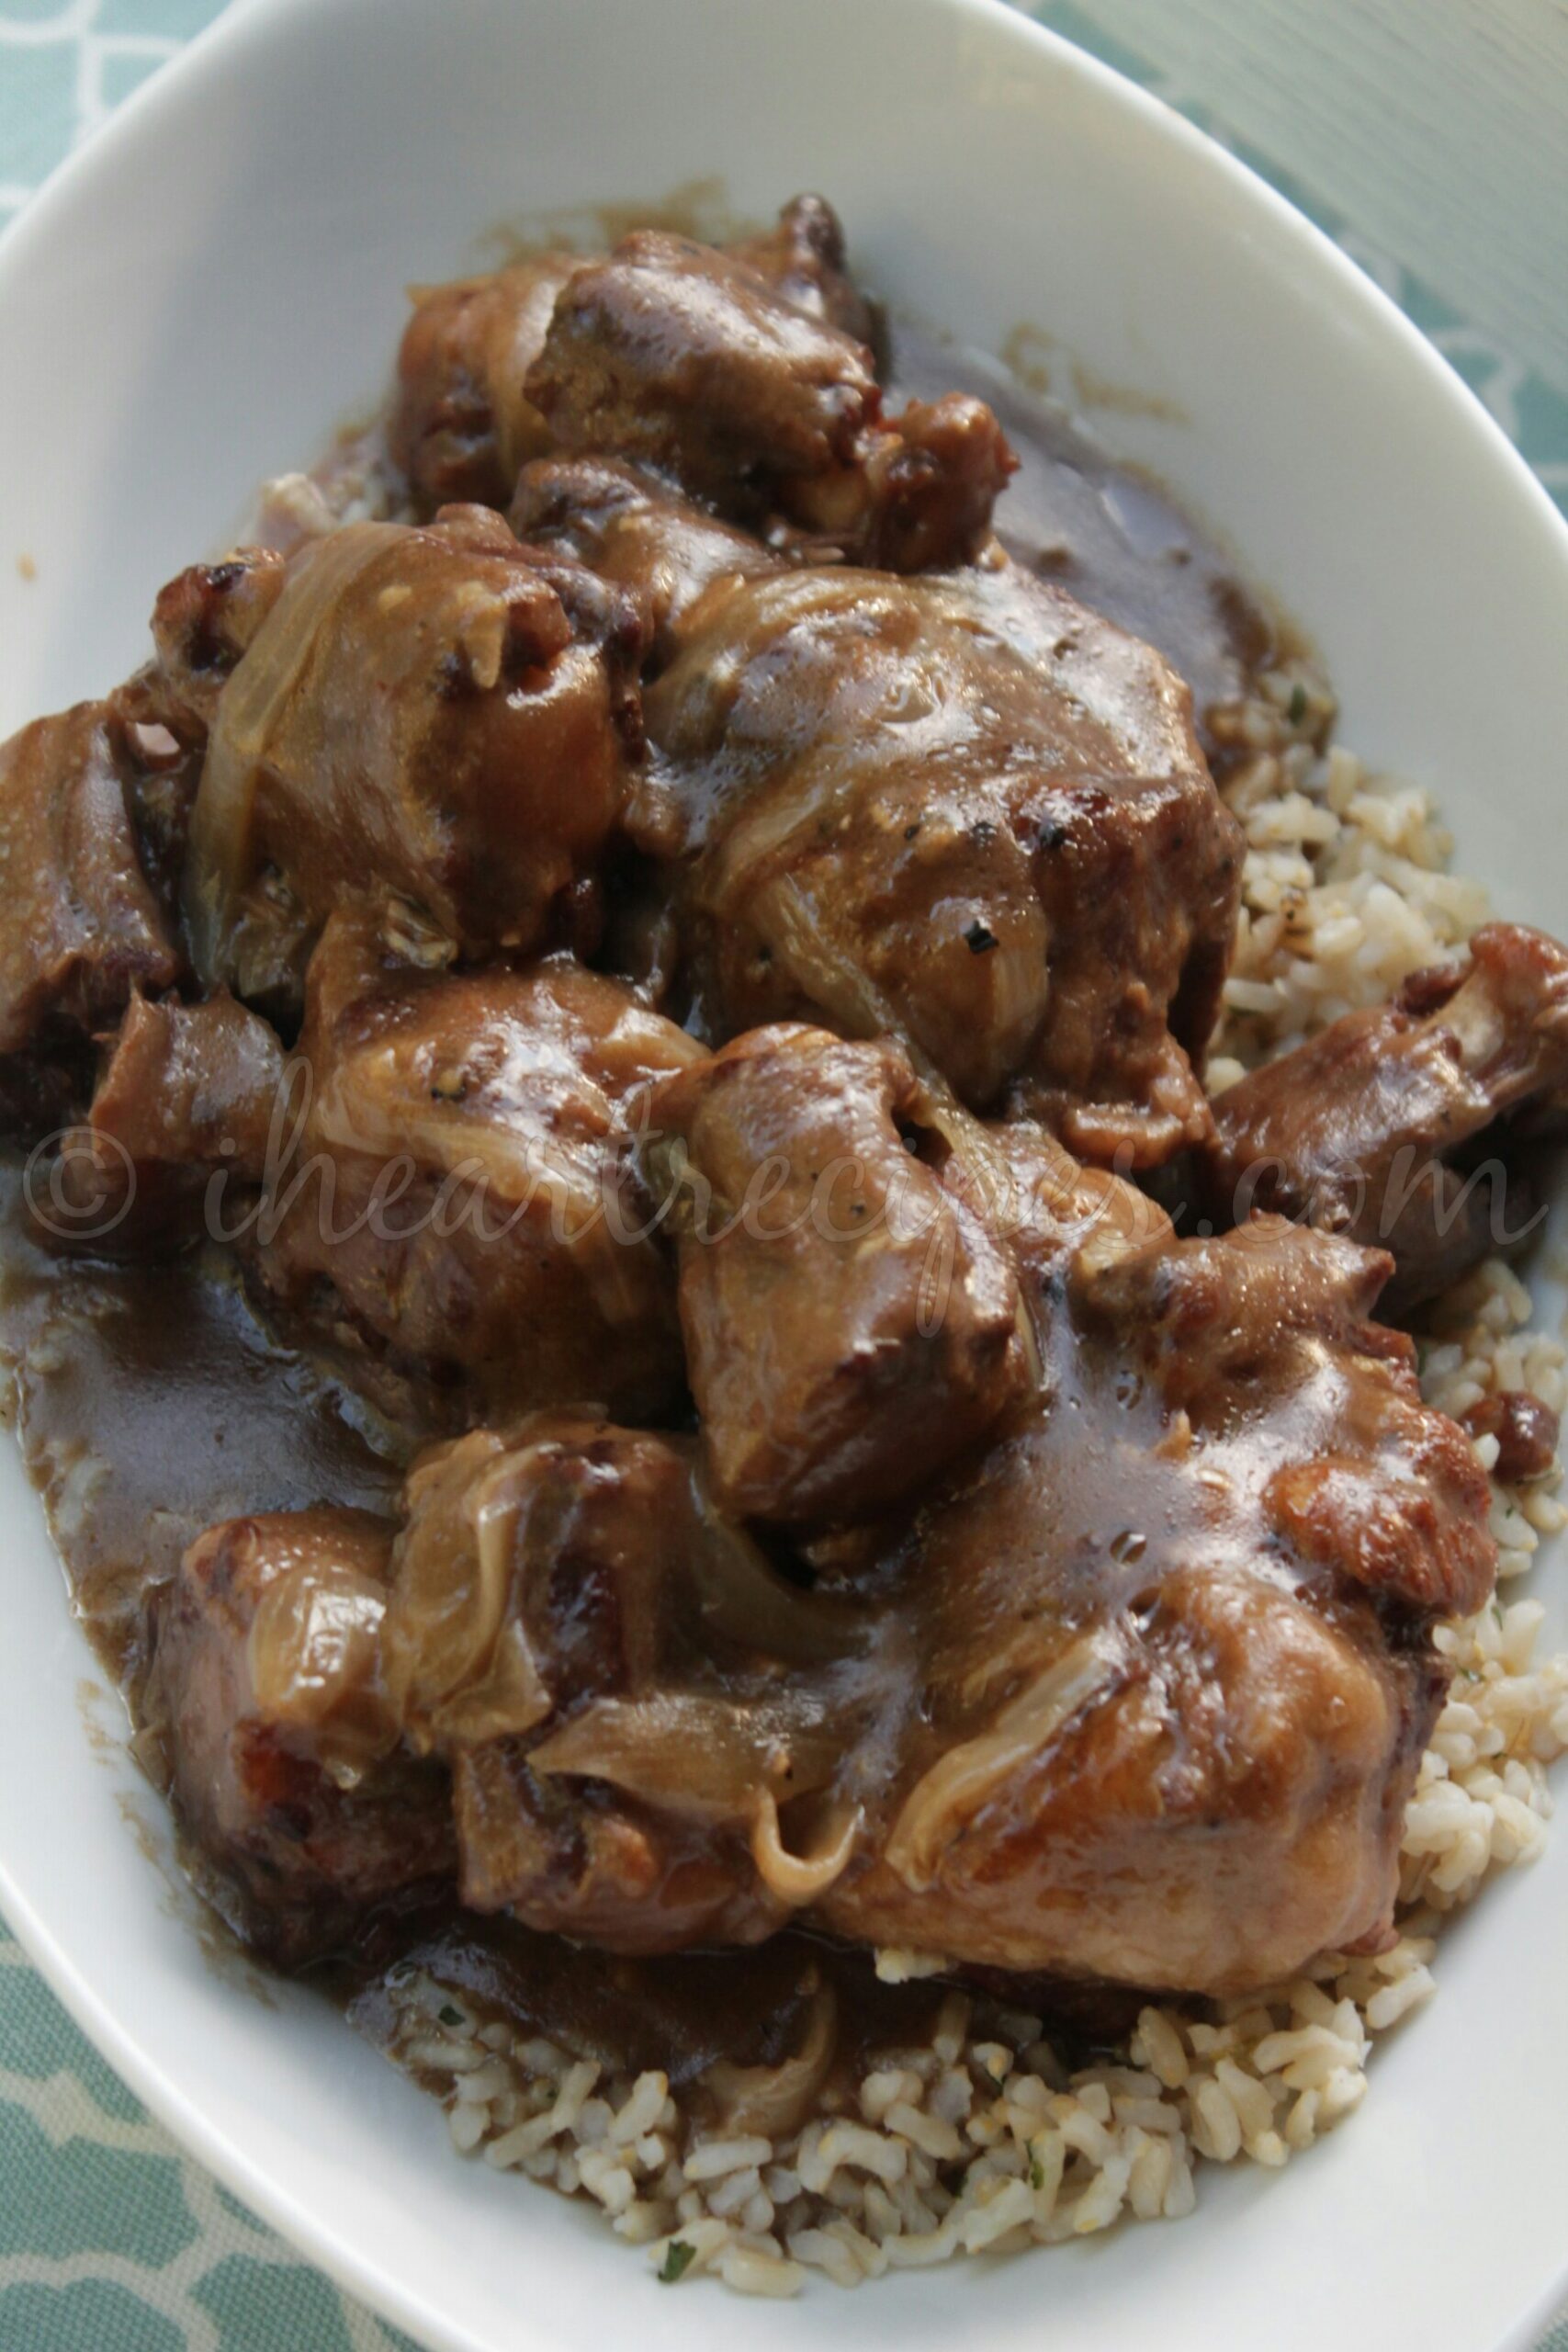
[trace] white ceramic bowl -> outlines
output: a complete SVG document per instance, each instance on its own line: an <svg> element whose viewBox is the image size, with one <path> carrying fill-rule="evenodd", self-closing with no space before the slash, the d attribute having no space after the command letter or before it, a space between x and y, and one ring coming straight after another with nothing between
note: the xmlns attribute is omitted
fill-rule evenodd
<svg viewBox="0 0 1568 2352"><path fill-rule="evenodd" d="M260 477L316 455L331 424L373 398L391 359L406 282L465 266L483 232L540 206L656 197L697 175L721 174L737 208L762 215L799 187L821 186L845 213L858 259L882 291L990 349L1021 320L1042 326L1097 379L1156 396L1094 419L1113 447L1155 464L1314 633L1344 695L1346 740L1436 786L1454 820L1461 863L1494 880L1501 907L1561 929L1568 915L1562 798L1568 726L1568 531L1477 405L1395 312L1301 219L1168 111L986 0L245 0L70 165L0 249L0 729L107 684L140 657L155 585L230 528ZM824 2286L795 2305L739 2305L705 2285L671 2296L592 2216L452 2157L440 2115L310 1997L209 1962L182 1899L127 1833L126 1808L159 1817L122 1756L85 1735L78 1688L89 1669L25 1478L9 1447L0 1453L0 1904L85 2030L172 2128L242 2196L354 2290L434 2346L479 2352L596 2345L806 2346L829 2329L908 2348L984 2327L991 2346L1159 2346L1166 2352L1319 2352L1324 2344L1484 2352L1524 2344L1567 2268L1568 1841L1492 1893L1441 1951L1442 1998L1380 2055L1364 2114L1283 2176L1204 2173L1199 2217L1003 2265L886 2279L849 2302Z"/></svg>

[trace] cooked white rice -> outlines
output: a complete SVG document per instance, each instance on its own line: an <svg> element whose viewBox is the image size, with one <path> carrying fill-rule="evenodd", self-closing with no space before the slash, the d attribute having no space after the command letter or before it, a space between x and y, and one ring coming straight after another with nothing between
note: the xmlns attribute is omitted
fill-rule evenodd
<svg viewBox="0 0 1568 2352"><path fill-rule="evenodd" d="M950 1992L928 2042L878 2052L852 2098L783 2138L705 2139L660 2073L608 2077L568 2052L480 2014L462 1994L419 1977L401 1987L398 2056L445 2088L455 2146L491 2165L593 2199L668 2281L709 2271L743 2292L794 2295L813 2270L845 2287L888 2270L1086 2235L1122 2219L1175 2219L1193 2210L1202 2163L1282 2165L1361 2104L1371 2043L1430 1996L1440 1916L1469 1899L1494 1871L1536 1858L1551 1812L1546 1769L1568 1748L1568 1655L1536 1658L1541 1604L1514 1596L1541 1538L1564 1524L1560 1464L1549 1478L1519 1491L1493 1482L1504 1596L1475 1618L1438 1632L1455 1677L1406 1816L1399 1942L1373 1960L1327 1954L1290 1984L1221 2006L1209 2024L1168 2007L1146 2007L1118 2062L1066 2072L1034 2017L979 2008ZM1260 697L1226 714L1227 733L1246 755L1226 789L1248 835L1240 939L1211 1080L1216 1090L1348 1009L1382 1000L1405 974L1449 954L1487 913L1484 891L1445 872L1450 845L1422 791L1371 775L1349 752L1325 746L1333 705L1313 676L1299 668L1268 677ZM1489 1261L1440 1305L1421 1356L1428 1400L1457 1415L1495 1389L1529 1389L1556 1411L1568 1402L1568 1351L1530 1324L1530 1296L1507 1267ZM920 1954L886 1953L878 1973L895 1982L927 1971ZM1496 1440L1476 1445L1490 1475Z"/></svg>

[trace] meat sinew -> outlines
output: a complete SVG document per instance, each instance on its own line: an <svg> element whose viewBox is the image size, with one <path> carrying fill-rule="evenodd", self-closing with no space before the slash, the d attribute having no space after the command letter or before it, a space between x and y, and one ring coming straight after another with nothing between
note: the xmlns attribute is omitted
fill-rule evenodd
<svg viewBox="0 0 1568 2352"><path fill-rule="evenodd" d="M1383 1303L1390 1311L1405 1311L1448 1287L1487 1253L1518 1247L1540 1224L1537 1201L1517 1158L1522 1143L1568 1125L1568 952L1540 932L1492 923L1474 933L1463 960L1414 975L1389 1005L1347 1015L1303 1046L1257 1070L1221 1097L1205 1178L1210 1209L1225 1223L1255 1207L1277 1211L1392 1252L1397 1269Z"/></svg>

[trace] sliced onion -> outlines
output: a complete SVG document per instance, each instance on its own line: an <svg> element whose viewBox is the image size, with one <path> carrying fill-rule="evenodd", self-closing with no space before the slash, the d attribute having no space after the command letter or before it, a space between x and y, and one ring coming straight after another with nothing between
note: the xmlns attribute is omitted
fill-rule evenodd
<svg viewBox="0 0 1568 2352"><path fill-rule="evenodd" d="M814 1855L795 1855L784 1845L776 1799L772 1790L765 1790L760 1798L751 1830L750 1849L760 1877L772 1894L791 1909L805 1907L819 1899L841 1876L852 1856L863 1820L860 1806L851 1806L840 1814L831 1834L820 1842Z"/></svg>
<svg viewBox="0 0 1568 2352"><path fill-rule="evenodd" d="M718 1517L699 1476L693 1484L707 1542L693 1547L689 1566L705 1623L724 1639L786 1667L806 1667L832 1663L860 1654L867 1645L870 1630L863 1615L844 1602L806 1591L785 1580L770 1566L750 1536Z"/></svg>
<svg viewBox="0 0 1568 2352"><path fill-rule="evenodd" d="M252 866L251 847L256 795L268 750L310 662L320 627L333 604L397 535L397 526L367 522L349 525L309 544L292 562L285 587L220 695L192 816L184 888L186 917L196 969L208 980L228 976L231 936Z"/></svg>
<svg viewBox="0 0 1568 2352"><path fill-rule="evenodd" d="M788 2136L807 2120L831 2067L838 2043L838 2002L831 1985L818 1982L810 2000L800 2050L775 2066L742 2067L728 2060L716 2061L702 2079L718 2104L723 2132L739 2136L759 2134L776 2141Z"/></svg>
<svg viewBox="0 0 1568 2352"><path fill-rule="evenodd" d="M448 1448L421 1473L411 1493L416 1515L400 1544L385 1641L388 1684L400 1708L410 1737L420 1747L525 1734L547 1719L554 1703L520 1616L512 1605L519 1514L526 1506L532 1464L546 1449L536 1445L508 1450L493 1433L480 1432Z"/></svg>
<svg viewBox="0 0 1568 2352"><path fill-rule="evenodd" d="M1120 1625L1102 1627L1073 1643L1042 1675L1001 1712L986 1733L950 1750L919 1780L897 1816L884 1853L888 1865L913 1893L928 1892L954 1838L993 1792L1038 1758L1075 1716L1122 1672L1126 1644Z"/></svg>
<svg viewBox="0 0 1568 2352"><path fill-rule="evenodd" d="M903 1043L917 1069L924 1072L931 1067L910 1037L892 1000L874 984L852 950L831 933L808 894L787 873L764 883L750 899L747 910L750 921L772 949L776 964L788 973L804 993L849 1035L863 1037L891 1035Z"/></svg>
<svg viewBox="0 0 1568 2352"><path fill-rule="evenodd" d="M380 1678L380 1635L387 1605L386 1589L377 1579L343 1564L313 1563L292 1569L271 1583L260 1600L249 1633L247 1660L257 1711L266 1721L310 1733L324 1764L333 1770L360 1770L397 1744L397 1719Z"/></svg>
<svg viewBox="0 0 1568 2352"><path fill-rule="evenodd" d="M830 1779L842 1753L842 1738L823 1720L820 1708L804 1692L745 1702L690 1692L666 1692L637 1700L604 1699L592 1702L529 1754L530 1769L547 1776L562 1774L601 1780L657 1805L712 1821L751 1825L764 1792L787 1799L820 1787Z"/></svg>

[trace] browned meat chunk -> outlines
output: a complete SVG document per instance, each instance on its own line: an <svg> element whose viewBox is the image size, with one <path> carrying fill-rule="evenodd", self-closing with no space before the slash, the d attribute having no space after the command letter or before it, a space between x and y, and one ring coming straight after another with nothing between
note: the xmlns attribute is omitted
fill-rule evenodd
<svg viewBox="0 0 1568 2352"><path fill-rule="evenodd" d="M805 194L786 203L773 229L732 243L730 252L763 277L788 301L864 345L874 342L874 322L871 309L847 274L844 233L834 209L819 195Z"/></svg>
<svg viewBox="0 0 1568 2352"><path fill-rule="evenodd" d="M549 429L524 390L526 374L542 345L557 297L581 257L547 251L496 272L418 291L399 356L398 390L389 426L390 453L404 473L420 510L429 514L449 502L506 504L522 462L549 447Z"/></svg>
<svg viewBox="0 0 1568 2352"><path fill-rule="evenodd" d="M437 1893L454 1869L449 1793L440 1766L404 1755L381 1682L379 1647L391 1530L363 1512L323 1510L239 1519L207 1532L190 1549L158 1612L152 1713L166 1745L175 1814L195 1851L204 1891L245 1941L288 1965L335 1948L375 1906Z"/></svg>
<svg viewBox="0 0 1568 2352"><path fill-rule="evenodd" d="M1205 1186L1211 1213L1227 1223L1258 1206L1391 1251L1397 1266L1384 1306L1404 1312L1449 1286L1486 1253L1520 1244L1539 1220L1526 1182L1507 1167L1507 1155L1521 1135L1560 1130L1568 1119L1568 952L1540 932L1495 923L1475 933L1465 961L1413 976L1391 1004L1347 1015L1305 1045L1255 1071L1220 1099Z"/></svg>
<svg viewBox="0 0 1568 2352"><path fill-rule="evenodd" d="M693 493L724 503L795 478L809 478L853 461L860 433L876 415L880 397L869 350L784 298L755 268L719 249L661 231L643 230L626 237L608 257L581 265L560 291L540 356L528 372L527 389L558 439L570 448L615 454L665 469Z"/></svg>
<svg viewBox="0 0 1568 2352"><path fill-rule="evenodd" d="M286 579L285 559L269 548L239 548L218 564L192 566L165 585L155 601L152 627L158 657L158 681L174 707L170 717L206 730L214 721L221 691L278 600Z"/></svg>
<svg viewBox="0 0 1568 2352"><path fill-rule="evenodd" d="M510 1907L527 1923L626 1951L674 1949L696 1940L755 1941L780 1923L787 1905L770 1889L780 1809L809 1804L833 1758L818 1728L825 1697L802 1686L805 1672L852 1655L856 1635L841 1612L791 1588L706 1500L693 1445L558 1412L538 1415L506 1432L477 1431L428 1457L412 1475L386 1635L386 1677L412 1741L452 1762L465 1901L482 1910Z"/></svg>
<svg viewBox="0 0 1568 2352"><path fill-rule="evenodd" d="M953 392L929 403L912 401L883 428L863 436L854 463L806 483L788 501L788 512L798 531L775 533L781 544L807 553L840 554L854 562L904 573L965 563L976 560L990 540L992 509L1016 467L1013 456L996 417L984 401Z"/></svg>
<svg viewBox="0 0 1568 2352"><path fill-rule="evenodd" d="M93 1095L86 1123L67 1138L60 1164L60 1184L67 1210L65 1231L85 1230L96 1249L107 1242L142 1244L169 1229L183 1233L198 1206L209 1170L221 1169L243 1183L263 1181L285 1066L281 1044L268 1024L221 990L209 1001L188 1007L169 997L153 1003L134 996Z"/></svg>
<svg viewBox="0 0 1568 2352"><path fill-rule="evenodd" d="M561 551L638 598L652 624L652 656L660 666L676 643L676 632L702 594L717 582L743 580L780 570L782 559L751 536L720 521L705 509L670 492L654 478L615 459L591 458L541 459L523 468L509 517L521 538Z"/></svg>
<svg viewBox="0 0 1568 2352"><path fill-rule="evenodd" d="M660 1085L650 1100L650 1154L678 1204L681 1323L716 1494L739 1516L796 1521L873 1517L927 1482L983 1433L1024 1379L1016 1280L976 1214L943 1188L939 1172L905 1147L919 1136L920 1094L905 1057L890 1046L845 1044L820 1031L786 1025L755 1032Z"/></svg>
<svg viewBox="0 0 1568 2352"><path fill-rule="evenodd" d="M142 866L131 808L138 768L127 731L108 705L87 702L24 729L0 749L0 860L6 910L0 944L0 1111L10 1126L46 1127L70 1102L87 1038L118 1021L135 988L165 989L180 978L185 966Z"/></svg>
<svg viewBox="0 0 1568 2352"><path fill-rule="evenodd" d="M389 423L389 447L423 514L456 501L505 506L523 464L550 448L550 428L524 389L528 371L542 348L557 299L583 256L546 250L500 270L419 290L399 356L397 395ZM830 208L819 197L805 196L784 207L774 228L731 248L734 256L795 308L863 344L872 340L872 314L846 275L842 231Z"/></svg>
<svg viewBox="0 0 1568 2352"><path fill-rule="evenodd" d="M1218 1240L1176 1242L1146 1202L1092 1201L1067 1174L1032 1232L1046 1371L1042 1396L1017 1409L994 1452L922 1512L902 1545L887 1605L910 1611L920 1665L918 1699L890 1781L868 1784L866 1835L818 1912L840 1933L941 1951L970 1962L1214 1993L1243 1991L1290 1974L1315 1953L1379 1935L1392 1915L1402 1814L1446 1680L1427 1635L1434 1615L1479 1607L1494 1574L1485 1484L1461 1431L1420 1403L1409 1344L1368 1322L1387 1260L1269 1220Z"/></svg>
<svg viewBox="0 0 1568 2352"><path fill-rule="evenodd" d="M1188 691L1156 654L1051 587L1006 566L908 582L847 569L787 571L705 596L688 619L678 655L645 697L656 760L630 804L629 829L649 854L683 862L684 923L700 1020L714 1037L813 1012L852 1035L896 1034L976 1109L1020 1090L1084 1156L1154 1164L1208 1132L1209 1112L1196 1076L1229 957L1239 869L1238 830L1219 801L1192 732Z"/></svg>
<svg viewBox="0 0 1568 2352"><path fill-rule="evenodd" d="M395 1366L426 1370L457 1387L463 1413L510 1411L559 1396L589 1396L641 1419L678 1404L683 1386L672 1271L631 1165L626 1098L647 1080L682 1067L701 1050L675 1026L640 1006L623 987L558 956L524 970L423 971L398 958L373 912L348 911L333 920L311 963L300 1053L311 1078L309 1103L249 1248L274 1298L388 1354Z"/></svg>
<svg viewBox="0 0 1568 2352"><path fill-rule="evenodd" d="M567 926L623 800L628 752L638 741L635 682L643 627L628 602L581 567L521 548L499 516L475 508L453 510L429 529L358 523L310 544L290 560L283 592L220 695L193 818L186 896L194 952L203 978L269 1004L294 1005L310 944L344 894L378 883L421 906L467 954L539 945L551 926Z"/></svg>
<svg viewBox="0 0 1568 2352"><path fill-rule="evenodd" d="M168 998L155 1004L133 999L93 1099L90 1125L119 1145L131 1162L151 1167L208 1162L231 1165L238 1175L259 1182L266 1159L274 1096L284 1078L284 1054L276 1035L269 1025L221 990L206 1001L188 1006Z"/></svg>
<svg viewBox="0 0 1568 2352"><path fill-rule="evenodd" d="M744 258L658 231L633 233L604 260L583 265L564 286L526 389L567 448L618 456L665 472L688 492L741 521L763 523L771 514L863 561L901 570L970 560L987 537L992 505L1015 463L999 427L985 403L957 394L885 422L872 352L813 311L800 308Z"/></svg>

